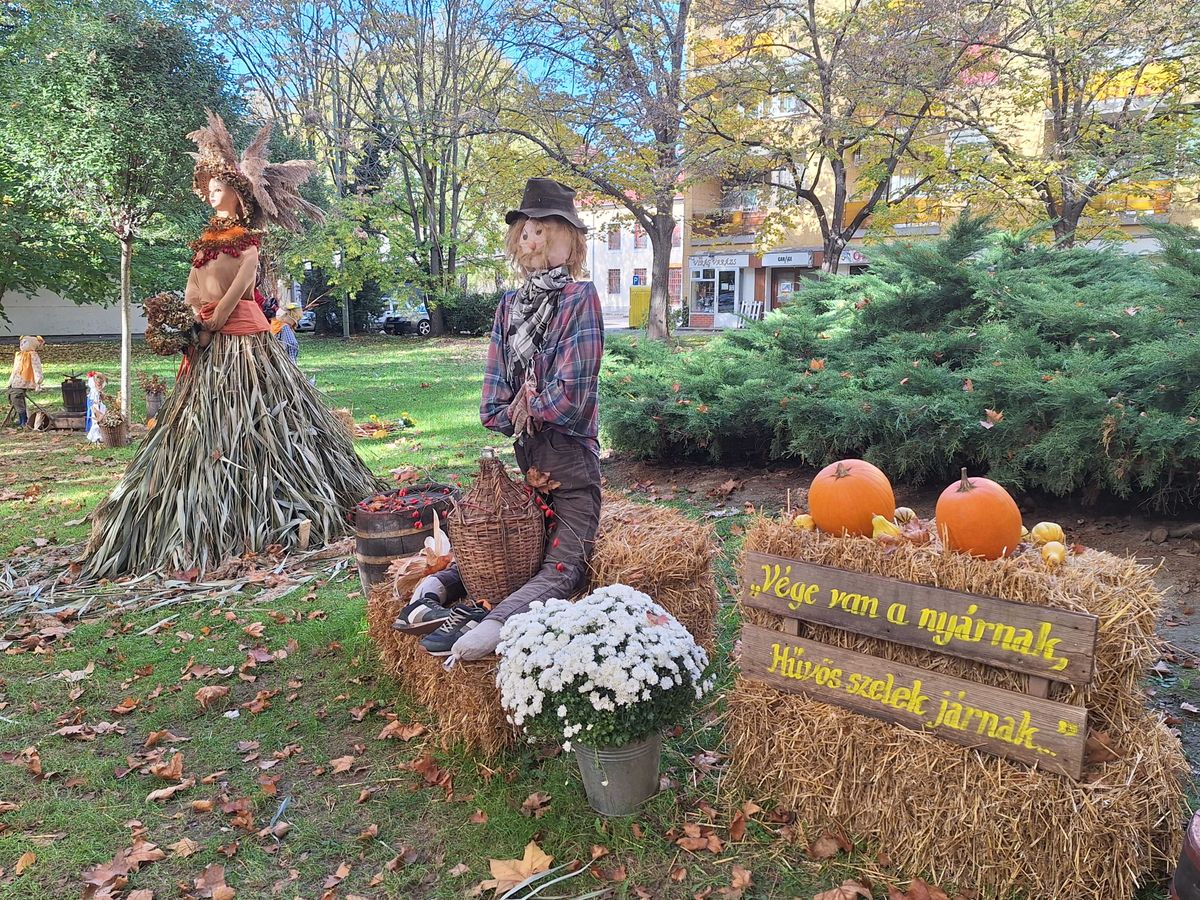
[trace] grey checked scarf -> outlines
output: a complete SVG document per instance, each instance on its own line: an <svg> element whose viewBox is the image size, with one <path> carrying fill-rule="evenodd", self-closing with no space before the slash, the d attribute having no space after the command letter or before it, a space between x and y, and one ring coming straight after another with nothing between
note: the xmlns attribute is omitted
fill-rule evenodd
<svg viewBox="0 0 1200 900"><path fill-rule="evenodd" d="M517 386L524 382L529 364L540 345L557 308L557 302L562 290L572 279L566 267L562 266L533 273L515 295L509 313L509 325L506 333L507 355L507 373L510 385Z"/></svg>

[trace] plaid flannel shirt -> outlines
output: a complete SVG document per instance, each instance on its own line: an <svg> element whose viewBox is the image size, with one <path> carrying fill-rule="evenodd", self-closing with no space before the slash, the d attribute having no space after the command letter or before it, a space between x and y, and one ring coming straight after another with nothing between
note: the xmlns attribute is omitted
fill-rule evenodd
<svg viewBox="0 0 1200 900"><path fill-rule="evenodd" d="M598 378L604 346L603 320L598 293L591 282L571 282L564 287L559 297L557 309L548 327L542 345L532 359L539 392L530 402L531 419L542 422L542 428L551 428L574 437L599 454L598 429ZM512 437L514 429L507 409L516 393L507 378L507 345L504 337L508 326L508 314L515 292L508 292L498 304L486 363L480 412L481 422L487 428Z"/></svg>

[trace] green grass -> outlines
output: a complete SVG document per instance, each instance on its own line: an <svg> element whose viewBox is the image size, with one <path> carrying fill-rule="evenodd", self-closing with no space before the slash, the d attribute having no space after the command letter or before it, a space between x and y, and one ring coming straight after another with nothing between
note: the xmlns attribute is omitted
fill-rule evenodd
<svg viewBox="0 0 1200 900"><path fill-rule="evenodd" d="M227 882L243 897L318 897L341 863L351 867L338 896L457 898L488 876L488 858L517 858L532 839L559 862L591 859L594 845L608 849L599 869L625 868L626 880L614 884L581 874L553 896L574 896L607 886L615 897L688 898L729 886L734 864L750 869L755 882L747 898L809 897L853 874L855 857L819 867L778 837L764 815L752 822L742 842L730 844L728 828L738 799L720 791L719 774L699 775L691 762L699 751L721 752L720 700L703 709L667 745L662 771L673 783L630 819L603 820L586 806L574 760L523 746L486 765L459 750L439 751L436 726L407 702L396 680L384 674L367 633L356 577L342 574L308 594L257 607L251 597L221 606L198 603L80 623L47 653L0 654L0 752L12 754L37 746L47 778L35 780L24 766L0 763L0 800L20 804L0 817L0 899L79 897L82 872L131 845L129 821L141 821L148 839L165 849L186 836L201 846L194 856L157 861L131 877L128 889L152 889L157 897L175 896L213 862L225 865ZM302 339L301 368L316 378L332 405L352 407L358 420L410 413L417 426L393 438L356 443L375 472L414 465L439 478L472 473L479 447L494 444L511 454L509 443L481 429L477 414L485 341L368 339L351 342ZM90 448L78 435L0 435L0 491L40 490L29 500L0 502L0 553L41 541L82 541L87 526L76 524L110 490L134 451ZM163 803L147 802L148 793L168 783L138 770L148 734L164 728L191 740L166 745L183 753L186 776L214 777ZM72 371L116 371L112 345L51 346L43 356L49 384ZM683 852L669 837L690 821L713 826L726 845L720 854ZM182 681L190 660L215 668L241 665L255 647L289 651L285 658L238 673ZM717 562L719 584L730 584L744 516L715 521L724 548ZM77 717L86 723L117 722L126 730L83 743L55 735L59 720ZM722 596L719 693L732 681L728 661L737 625L729 596ZM453 776L452 798L405 767L427 751ZM430 733L409 743L377 739L386 714L429 725ZM290 832L281 840L257 836L287 797ZM249 802L253 831L236 828L220 805L243 798ZM539 819L522 816L521 803L535 791L552 795L548 812ZM231 693L205 712L194 694L209 683L231 687ZM175 361L139 354L134 368L172 375ZM292 744L303 748L264 772L257 762ZM70 698L71 686L56 673L95 667ZM258 715L242 707L263 691L279 691ZM139 700L134 713L121 717L109 711L128 696ZM180 616L156 635L138 635L170 612ZM355 756L351 772L332 774L329 760ZM20 877L12 870L27 850L38 858ZM259 778L278 775L274 796L265 792ZM266 626L260 639L243 631L255 621ZM212 811L193 810L194 800L214 800ZM699 508L674 501L686 514L701 515ZM258 741L257 750L238 751L242 741ZM471 824L476 809L486 814L486 824Z"/></svg>

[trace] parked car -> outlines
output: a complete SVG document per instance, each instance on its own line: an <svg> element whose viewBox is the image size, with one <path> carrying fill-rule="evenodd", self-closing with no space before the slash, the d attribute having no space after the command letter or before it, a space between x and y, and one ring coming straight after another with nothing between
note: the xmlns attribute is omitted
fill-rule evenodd
<svg viewBox="0 0 1200 900"><path fill-rule="evenodd" d="M316 315L314 310L309 310L302 313L296 328L296 332L314 332L316 328Z"/></svg>
<svg viewBox="0 0 1200 900"><path fill-rule="evenodd" d="M383 329L385 333L397 335L411 333L415 333L423 337L428 336L431 332L431 325L428 311L424 302L414 301L406 303L390 302L383 318Z"/></svg>

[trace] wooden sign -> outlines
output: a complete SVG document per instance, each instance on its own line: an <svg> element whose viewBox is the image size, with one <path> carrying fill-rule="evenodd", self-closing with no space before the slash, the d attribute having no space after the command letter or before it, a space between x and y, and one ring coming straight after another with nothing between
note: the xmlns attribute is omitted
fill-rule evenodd
<svg viewBox="0 0 1200 900"><path fill-rule="evenodd" d="M1019 760L1078 779L1082 771L1087 714L1085 709L965 680L745 624L742 629L740 666L744 675L789 692L797 692L918 730L926 729L947 740L996 755Z"/></svg>
<svg viewBox="0 0 1200 900"><path fill-rule="evenodd" d="M746 605L792 619L821 624L1066 683L1087 684L1092 680L1098 620L1095 616L953 591L752 552L745 554L742 582L742 600Z"/></svg>

